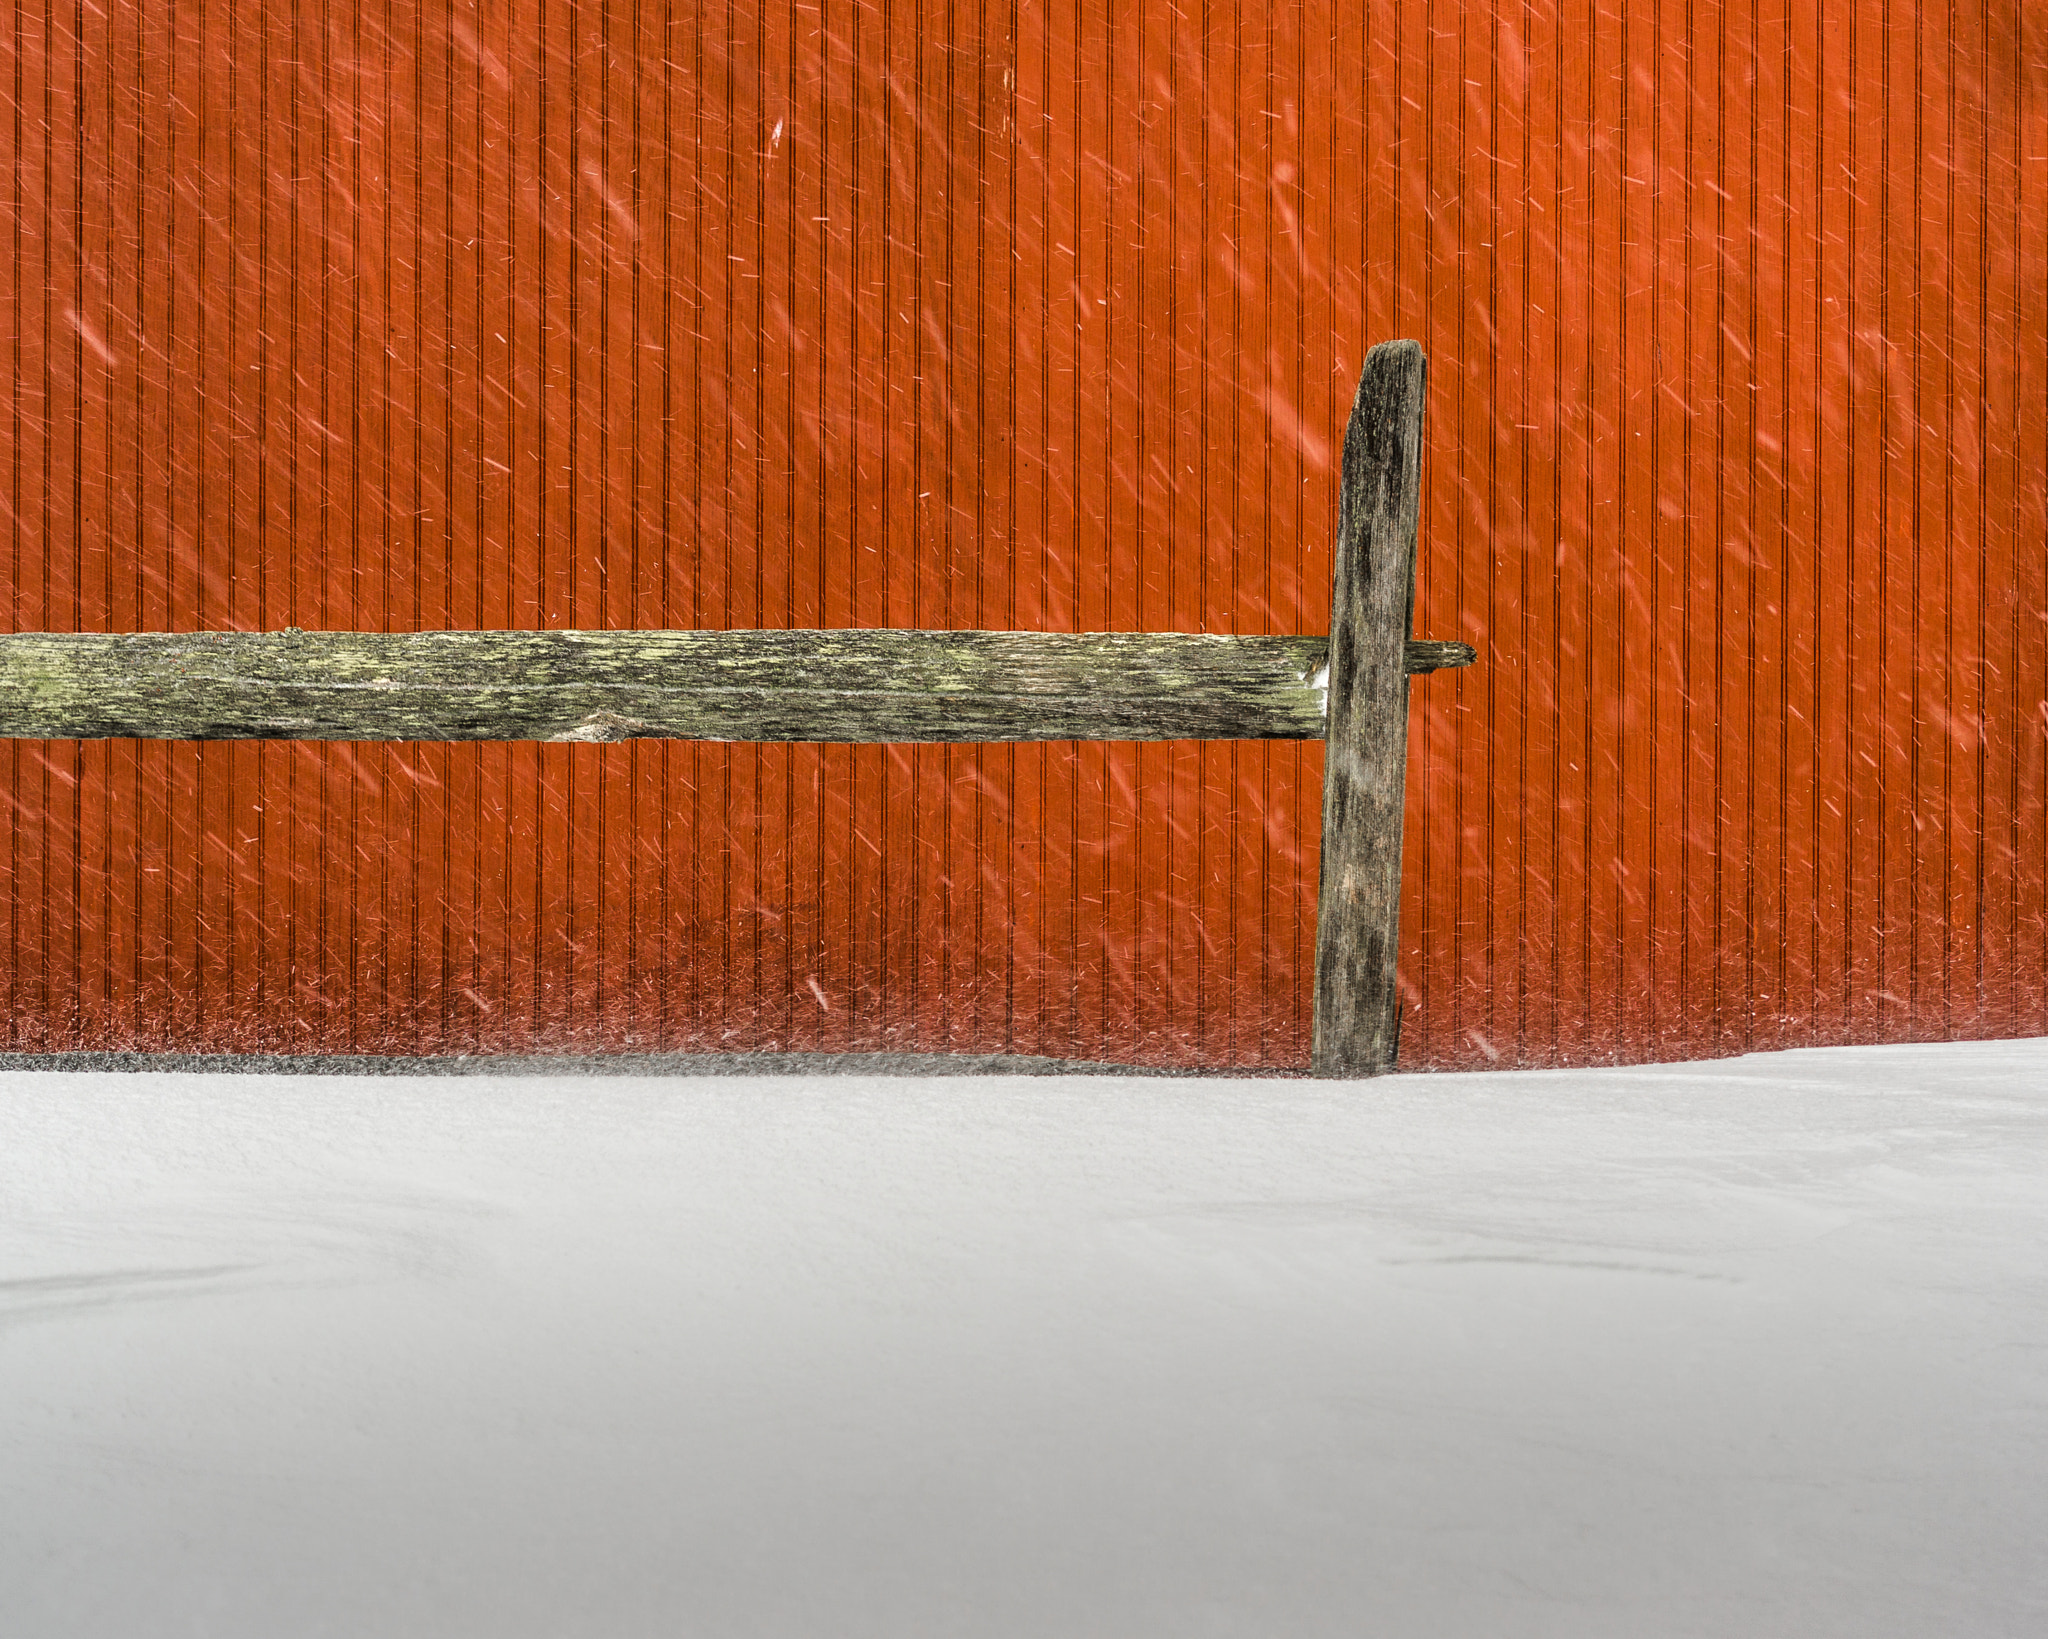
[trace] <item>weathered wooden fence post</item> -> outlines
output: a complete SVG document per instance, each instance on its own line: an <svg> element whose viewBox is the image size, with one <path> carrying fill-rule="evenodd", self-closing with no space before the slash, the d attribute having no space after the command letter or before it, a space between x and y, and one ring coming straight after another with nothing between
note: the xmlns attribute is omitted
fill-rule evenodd
<svg viewBox="0 0 2048 1639"><path fill-rule="evenodd" d="M1329 658L1326 756L1313 1011L1312 1066L1318 1076L1363 1076L1384 1073L1395 1065L1400 1019L1397 970L1409 682L1406 650L1412 614L1426 364L1420 344L1404 339L1375 346L1364 366L1344 441Z"/></svg>

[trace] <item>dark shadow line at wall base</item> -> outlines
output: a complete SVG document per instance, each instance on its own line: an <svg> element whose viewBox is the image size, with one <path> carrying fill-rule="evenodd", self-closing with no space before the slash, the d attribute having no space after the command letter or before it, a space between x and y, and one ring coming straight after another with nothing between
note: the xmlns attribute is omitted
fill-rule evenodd
<svg viewBox="0 0 2048 1639"><path fill-rule="evenodd" d="M362 1054L269 1054L73 1051L40 1053L0 1053L0 1071L53 1072L403 1076L630 1076L671 1078L733 1076L1088 1076L1141 1078L1301 1078L1307 1068L1210 1068L1164 1067L1001 1054L763 1052L726 1054L630 1054L385 1056Z"/></svg>

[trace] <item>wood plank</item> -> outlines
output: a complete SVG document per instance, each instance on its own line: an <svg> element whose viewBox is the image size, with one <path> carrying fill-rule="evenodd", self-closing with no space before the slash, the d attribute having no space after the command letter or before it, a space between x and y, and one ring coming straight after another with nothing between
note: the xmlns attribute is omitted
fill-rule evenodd
<svg viewBox="0 0 2048 1639"><path fill-rule="evenodd" d="M1408 707L1404 646L1412 614L1426 361L1419 343L1398 340L1376 346L1367 357L1345 437L1335 564L1321 868L1318 902L1312 1064L1318 1076L1360 1076L1384 1073L1395 1065L1400 1000L1396 978Z"/></svg>
<svg viewBox="0 0 2048 1639"><path fill-rule="evenodd" d="M1328 641L1320 636L796 630L790 631L24 634L0 637L0 738L610 741L631 738L854 742L1319 738L1324 731L1322 672ZM1412 644L1411 670L1471 663L1467 646Z"/></svg>

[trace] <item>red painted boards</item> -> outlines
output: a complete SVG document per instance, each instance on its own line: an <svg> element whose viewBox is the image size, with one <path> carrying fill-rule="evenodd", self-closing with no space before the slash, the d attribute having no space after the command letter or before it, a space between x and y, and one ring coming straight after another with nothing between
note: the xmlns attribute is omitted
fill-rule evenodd
<svg viewBox="0 0 2048 1639"><path fill-rule="evenodd" d="M1594 0L1586 4L782 4L738 10L640 0L95 6L64 0L0 18L0 357L0 579L12 628L906 625L1312 632L1326 623L1334 443L1367 345L1413 334L1433 360L1419 630L1478 644L1482 666L1419 683L1411 768L1403 1053L1411 1066L1589 1062L1837 1041L2048 1032L2048 30L2029 7ZM10 745L0 749L0 964L9 1046L335 1051L904 1047L1239 1066L1304 1062L1320 765L1290 745L925 748Z"/></svg>

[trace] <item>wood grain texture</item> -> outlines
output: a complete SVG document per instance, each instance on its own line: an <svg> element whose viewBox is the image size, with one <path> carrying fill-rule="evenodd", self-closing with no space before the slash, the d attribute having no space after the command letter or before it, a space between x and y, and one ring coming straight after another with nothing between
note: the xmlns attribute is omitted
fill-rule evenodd
<svg viewBox="0 0 2048 1639"><path fill-rule="evenodd" d="M1362 372L1344 441L1330 649L1329 706L1316 941L1312 1065L1319 1076L1374 1075L1394 1067L1400 1022L1397 971L1409 689L1404 651L1413 607L1426 361L1419 343L1395 340L1372 348Z"/></svg>
<svg viewBox="0 0 2048 1639"><path fill-rule="evenodd" d="M0 636L0 737L39 739L523 740L602 743L644 738L763 742L934 743L1077 740L1311 739L1324 734L1323 637L853 630L760 631L81 634L41 633ZM1408 664L1417 672L1471 663L1472 651L1461 644L1415 644Z"/></svg>

